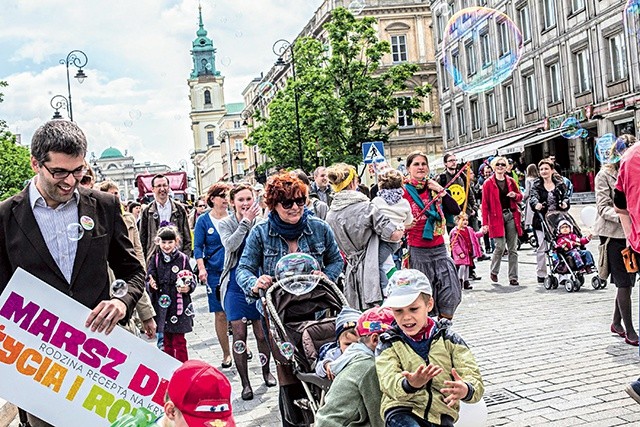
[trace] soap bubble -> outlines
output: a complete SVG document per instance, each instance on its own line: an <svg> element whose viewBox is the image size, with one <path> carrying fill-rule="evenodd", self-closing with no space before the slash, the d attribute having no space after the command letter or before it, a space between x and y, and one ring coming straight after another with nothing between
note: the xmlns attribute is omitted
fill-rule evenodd
<svg viewBox="0 0 640 427"><path fill-rule="evenodd" d="M620 160L623 153L626 148L626 145L622 139L616 137L613 133L608 133L597 139L595 145L595 154L597 159L604 164L609 164L616 163Z"/></svg>
<svg viewBox="0 0 640 427"><path fill-rule="evenodd" d="M232 62L230 57L226 56L227 57L222 57L220 61L223 66L229 66L231 63Z"/></svg>
<svg viewBox="0 0 640 427"><path fill-rule="evenodd" d="M266 366L268 362L268 358L265 354L261 353L259 353L259 359L261 366Z"/></svg>
<svg viewBox="0 0 640 427"><path fill-rule="evenodd" d="M125 127L131 127L133 126L133 122L129 120L125 120L123 123Z"/></svg>
<svg viewBox="0 0 640 427"><path fill-rule="evenodd" d="M195 311L192 303L190 303L186 308L184 311L184 313L186 316L193 317L195 316Z"/></svg>
<svg viewBox="0 0 640 427"><path fill-rule="evenodd" d="M129 113L129 117L133 120L137 120L141 118L142 114L143 113L139 110L131 110Z"/></svg>
<svg viewBox="0 0 640 427"><path fill-rule="evenodd" d="M310 255L303 253L291 253L281 258L276 265L275 276L282 288L289 293L296 295L302 295L307 293L314 289L319 282L321 276L312 275L313 272L320 270L318 262Z"/></svg>
<svg viewBox="0 0 640 427"><path fill-rule="evenodd" d="M84 233L84 229L81 224L77 223L72 223L67 226L66 231L67 238L72 241L78 241L83 237Z"/></svg>
<svg viewBox="0 0 640 427"><path fill-rule="evenodd" d="M293 357L295 350L294 345L288 342L284 342L279 346L280 352L285 358L290 359Z"/></svg>
<svg viewBox="0 0 640 427"><path fill-rule="evenodd" d="M523 37L517 26L508 16L501 12L493 9L482 7L470 7L459 11L450 18L446 26L442 42L442 51L444 55L444 66L448 73L453 77L454 85L459 87L462 91L470 93L478 93L483 92L494 87L509 77L518 65L523 52ZM460 63L468 64L466 68L461 67Z"/></svg>
<svg viewBox="0 0 640 427"><path fill-rule="evenodd" d="M159 245L160 245L162 241L160 237L156 236L154 239L154 244Z"/></svg>
<svg viewBox="0 0 640 427"><path fill-rule="evenodd" d="M640 0L628 0L624 9L623 16L624 26L627 30L629 34L636 35L640 35L639 31L640 29Z"/></svg>
<svg viewBox="0 0 640 427"><path fill-rule="evenodd" d="M274 86L273 83L266 81L268 82L263 82L259 85L257 90L258 96L260 96L268 100L272 98L275 94L276 91Z"/></svg>
<svg viewBox="0 0 640 427"><path fill-rule="evenodd" d="M238 340L239 341L235 341L233 345L233 351L238 354L242 354L245 353L246 349L246 345L245 342Z"/></svg>
<svg viewBox="0 0 640 427"><path fill-rule="evenodd" d="M235 32L235 37L237 38L241 38L243 35L244 34L240 31L236 31L238 32Z"/></svg>
<svg viewBox="0 0 640 427"><path fill-rule="evenodd" d="M121 298L125 296L127 294L128 290L128 286L127 284L124 280L120 279L116 279L111 285L111 295L116 298Z"/></svg>
<svg viewBox="0 0 640 427"><path fill-rule="evenodd" d="M170 318L170 322L173 324L177 323L178 319L177 316L173 315L175 316L173 316Z"/></svg>
<svg viewBox="0 0 640 427"><path fill-rule="evenodd" d="M158 303L161 308L167 308L169 307L171 303L171 299L168 295L164 294L165 295L161 295L158 300Z"/></svg>
<svg viewBox="0 0 640 427"><path fill-rule="evenodd" d="M244 323L248 323L246 322L248 321L246 317L244 317L240 320Z"/></svg>
<svg viewBox="0 0 640 427"><path fill-rule="evenodd" d="M359 15L363 10L366 6L366 4L364 0L353 0L348 6L348 10L354 15Z"/></svg>
<svg viewBox="0 0 640 427"><path fill-rule="evenodd" d="M573 139L582 138L584 129L581 126L578 120L574 117L569 117L562 122L561 127L562 131L561 135L567 139Z"/></svg>

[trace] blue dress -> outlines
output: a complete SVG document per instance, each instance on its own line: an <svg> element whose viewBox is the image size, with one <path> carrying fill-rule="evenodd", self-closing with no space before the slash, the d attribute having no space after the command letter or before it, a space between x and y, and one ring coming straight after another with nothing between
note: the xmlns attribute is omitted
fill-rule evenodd
<svg viewBox="0 0 640 427"><path fill-rule="evenodd" d="M230 321L245 319L249 321L254 320L259 320L261 316L260 312L257 309L255 304L250 304L247 302L245 294L236 281L236 274L237 264L230 272L229 282L227 286L227 290L224 297L224 305L227 318ZM239 253L242 253L245 243L238 249Z"/></svg>
<svg viewBox="0 0 640 427"><path fill-rule="evenodd" d="M224 311L219 298L219 292L220 278L223 271L225 254L224 246L222 244L220 236L212 221L209 212L200 216L197 220L194 230L194 257L197 259L203 259L207 273L207 284L210 290L208 293L209 312L220 312Z"/></svg>

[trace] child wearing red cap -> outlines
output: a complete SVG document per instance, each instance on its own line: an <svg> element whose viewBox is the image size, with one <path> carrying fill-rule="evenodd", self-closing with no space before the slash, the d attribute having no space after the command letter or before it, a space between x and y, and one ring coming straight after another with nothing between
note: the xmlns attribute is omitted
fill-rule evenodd
<svg viewBox="0 0 640 427"><path fill-rule="evenodd" d="M364 312L357 321L356 330L360 337L358 342L350 345L342 355L331 364L331 371L336 377L326 397L326 404L320 408L316 416L316 427L364 426L381 427L385 425L380 415L381 390L379 386L374 357L380 334L390 328L393 321L393 315L390 309L375 307Z"/></svg>

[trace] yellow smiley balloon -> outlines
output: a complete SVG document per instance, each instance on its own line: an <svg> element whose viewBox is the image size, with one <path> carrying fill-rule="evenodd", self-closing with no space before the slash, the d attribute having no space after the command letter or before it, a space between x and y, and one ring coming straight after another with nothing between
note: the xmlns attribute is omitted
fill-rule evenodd
<svg viewBox="0 0 640 427"><path fill-rule="evenodd" d="M459 205L463 205L466 199L466 195L465 190L460 184L454 184L450 186L449 185L448 189L452 197Z"/></svg>

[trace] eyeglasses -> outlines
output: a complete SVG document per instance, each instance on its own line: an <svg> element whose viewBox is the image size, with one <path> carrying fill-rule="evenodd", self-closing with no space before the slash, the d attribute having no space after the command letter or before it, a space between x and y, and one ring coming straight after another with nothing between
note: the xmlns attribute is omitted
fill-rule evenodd
<svg viewBox="0 0 640 427"><path fill-rule="evenodd" d="M66 179L70 174L74 176L74 178L79 179L83 178L86 175L87 169L84 165L72 171L61 169L52 170L47 167L43 162L39 164L46 169L50 173L54 179L59 180Z"/></svg>
<svg viewBox="0 0 640 427"><path fill-rule="evenodd" d="M153 186L153 188L169 188L169 185L165 184L161 184Z"/></svg>
<svg viewBox="0 0 640 427"><path fill-rule="evenodd" d="M223 194L217 194L212 196L212 198L219 197L225 199L227 198L227 194L225 193L221 193Z"/></svg>
<svg viewBox="0 0 640 427"><path fill-rule="evenodd" d="M284 209L290 209L293 207L294 203L299 207L303 207L306 203L307 199L306 196L282 201L280 203Z"/></svg>
<svg viewBox="0 0 640 427"><path fill-rule="evenodd" d="M197 207L200 208L204 208L207 206L203 204L198 204Z"/></svg>
<svg viewBox="0 0 640 427"><path fill-rule="evenodd" d="M455 159L451 159L447 160L447 164L448 163L455 162L453 163L457 162L457 159L453 158Z"/></svg>
<svg viewBox="0 0 640 427"><path fill-rule="evenodd" d="M498 167L505 167L508 166L504 163L496 163L495 166Z"/></svg>

